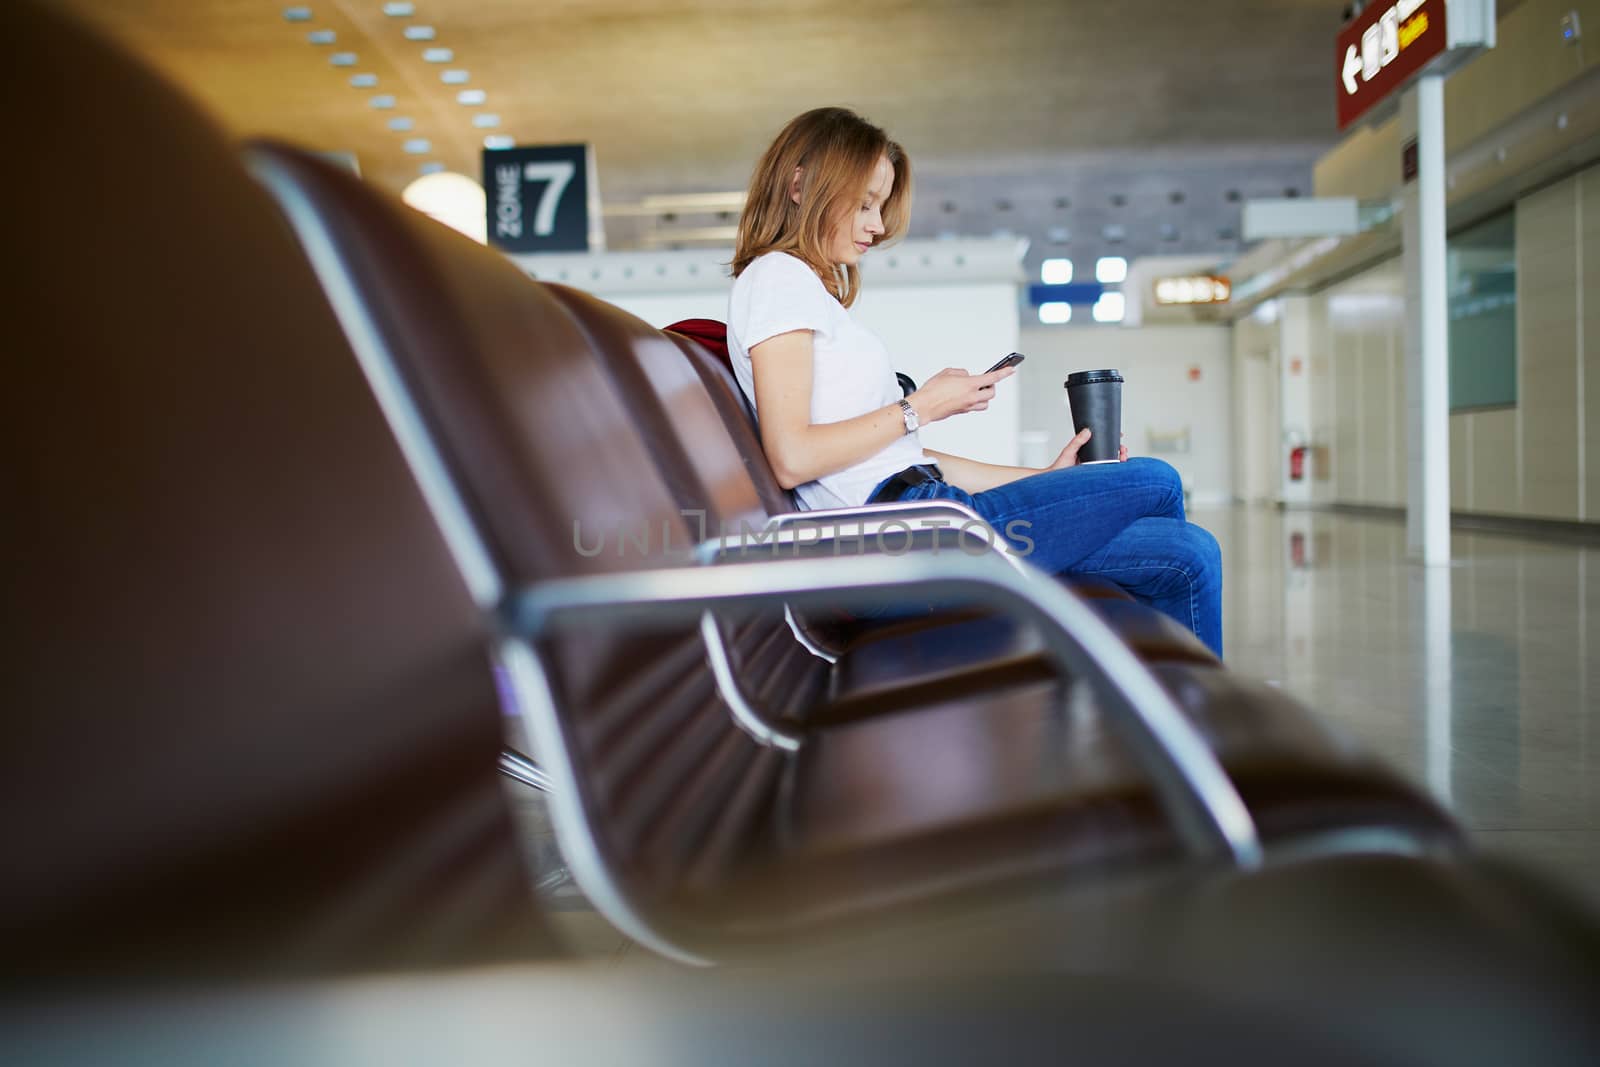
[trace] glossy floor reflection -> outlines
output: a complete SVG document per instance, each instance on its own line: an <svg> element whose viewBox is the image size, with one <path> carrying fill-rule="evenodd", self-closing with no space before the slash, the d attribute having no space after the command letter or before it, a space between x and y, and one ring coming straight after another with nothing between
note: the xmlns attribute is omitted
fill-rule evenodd
<svg viewBox="0 0 1600 1067"><path fill-rule="evenodd" d="M1216 532L1224 550L1227 659L1232 669L1279 683L1323 716L1342 725L1447 803L1484 849L1522 858L1600 903L1600 699L1600 549L1500 535L1458 533L1452 538L1453 566L1431 569L1406 561L1404 524L1389 519L1236 507L1193 517Z"/></svg>
<svg viewBox="0 0 1600 1067"><path fill-rule="evenodd" d="M1429 570L1405 560L1403 524L1389 519L1237 507L1192 515L1217 535L1224 553L1226 651L1230 669L1281 685L1321 715L1344 728L1452 807L1482 849L1512 856L1600 905L1600 680L1591 662L1600 659L1600 549L1484 534L1457 534L1452 567ZM575 952L629 966L672 966L639 949L596 914L568 876L555 844L542 795L510 785L545 908Z"/></svg>

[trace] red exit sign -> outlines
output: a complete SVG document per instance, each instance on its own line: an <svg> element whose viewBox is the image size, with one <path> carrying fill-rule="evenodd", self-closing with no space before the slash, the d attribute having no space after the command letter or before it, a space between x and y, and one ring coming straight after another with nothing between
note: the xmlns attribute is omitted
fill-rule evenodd
<svg viewBox="0 0 1600 1067"><path fill-rule="evenodd" d="M1336 54L1337 123L1341 130L1406 83L1429 62L1447 50L1446 0L1381 0L1369 4L1338 36Z"/></svg>

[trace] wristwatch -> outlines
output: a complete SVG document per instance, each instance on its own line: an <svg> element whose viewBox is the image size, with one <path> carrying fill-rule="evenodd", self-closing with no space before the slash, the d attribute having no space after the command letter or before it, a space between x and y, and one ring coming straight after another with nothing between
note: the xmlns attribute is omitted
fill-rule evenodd
<svg viewBox="0 0 1600 1067"><path fill-rule="evenodd" d="M898 402L902 412L906 433L915 433L919 427L919 419L915 410L906 399L901 398Z"/></svg>

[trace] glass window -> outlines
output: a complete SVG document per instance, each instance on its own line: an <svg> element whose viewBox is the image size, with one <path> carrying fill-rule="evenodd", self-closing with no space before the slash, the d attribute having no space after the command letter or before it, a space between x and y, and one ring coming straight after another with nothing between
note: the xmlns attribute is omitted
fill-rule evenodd
<svg viewBox="0 0 1600 1067"><path fill-rule="evenodd" d="M1447 260L1449 323L1449 403L1452 411L1516 405L1516 315L1515 216L1510 210L1448 237Z"/></svg>

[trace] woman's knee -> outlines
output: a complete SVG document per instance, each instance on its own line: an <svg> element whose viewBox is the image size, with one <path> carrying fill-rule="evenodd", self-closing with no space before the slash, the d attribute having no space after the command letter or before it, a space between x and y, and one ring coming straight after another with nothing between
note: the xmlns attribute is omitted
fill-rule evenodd
<svg viewBox="0 0 1600 1067"><path fill-rule="evenodd" d="M1181 514L1183 495L1182 476L1172 465L1163 460L1152 457L1135 457L1128 460L1127 464L1133 467L1141 478L1166 490Z"/></svg>
<svg viewBox="0 0 1600 1067"><path fill-rule="evenodd" d="M1221 581L1222 556L1219 542L1211 532L1193 523L1185 522L1181 528L1180 541L1187 562L1195 569L1196 573L1211 576L1214 580Z"/></svg>

